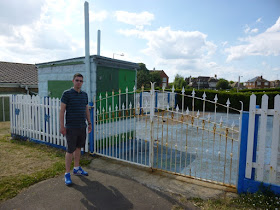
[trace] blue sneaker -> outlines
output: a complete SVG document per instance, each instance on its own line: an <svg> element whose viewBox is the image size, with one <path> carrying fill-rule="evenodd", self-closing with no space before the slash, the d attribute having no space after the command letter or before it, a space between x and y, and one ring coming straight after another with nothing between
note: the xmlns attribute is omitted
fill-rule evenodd
<svg viewBox="0 0 280 210"><path fill-rule="evenodd" d="M76 175L88 176L88 172L84 171L80 166L78 170L74 169L73 170L73 174Z"/></svg>
<svg viewBox="0 0 280 210"><path fill-rule="evenodd" d="M72 184L71 176L70 173L66 173L68 174L65 174L65 183L67 186Z"/></svg>

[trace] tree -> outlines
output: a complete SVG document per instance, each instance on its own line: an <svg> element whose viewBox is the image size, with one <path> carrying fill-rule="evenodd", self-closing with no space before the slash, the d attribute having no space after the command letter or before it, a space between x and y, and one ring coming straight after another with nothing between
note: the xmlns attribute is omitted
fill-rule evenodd
<svg viewBox="0 0 280 210"><path fill-rule="evenodd" d="M140 89L142 86L143 84L144 87L148 85L150 81L148 80L150 80L149 77L149 72L144 70L139 70L137 73L137 89Z"/></svg>
<svg viewBox="0 0 280 210"><path fill-rule="evenodd" d="M230 89L231 88L228 81L224 79L219 79L219 80L216 85L216 88L218 89L227 90L225 89Z"/></svg>
<svg viewBox="0 0 280 210"><path fill-rule="evenodd" d="M162 81L162 78L160 76L160 72L151 72L149 73L150 79L151 82L155 82L155 87L159 87Z"/></svg>
<svg viewBox="0 0 280 210"><path fill-rule="evenodd" d="M140 68L138 71L142 71L140 70L148 72L150 71L147 69L145 64L144 63L140 63L138 64Z"/></svg>
<svg viewBox="0 0 280 210"><path fill-rule="evenodd" d="M177 89L182 89L182 87L186 87L186 80L185 82L184 77L178 74L176 74L175 78L173 84L174 82L174 87Z"/></svg>

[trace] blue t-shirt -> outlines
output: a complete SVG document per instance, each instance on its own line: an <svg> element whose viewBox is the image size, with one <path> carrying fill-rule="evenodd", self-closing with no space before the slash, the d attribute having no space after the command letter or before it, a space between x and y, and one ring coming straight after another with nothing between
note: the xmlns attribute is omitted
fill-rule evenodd
<svg viewBox="0 0 280 210"><path fill-rule="evenodd" d="M65 127L68 128L81 128L86 127L86 106L88 103L88 96L86 92L82 91L78 92L72 88L64 91L61 98L61 102L62 102L67 105L66 106L66 122Z"/></svg>

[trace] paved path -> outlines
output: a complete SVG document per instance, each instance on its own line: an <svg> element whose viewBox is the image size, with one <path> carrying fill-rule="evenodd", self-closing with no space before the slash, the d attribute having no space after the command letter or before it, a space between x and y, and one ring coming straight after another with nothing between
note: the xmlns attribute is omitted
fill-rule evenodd
<svg viewBox="0 0 280 210"><path fill-rule="evenodd" d="M89 173L89 177L82 177L72 176L72 180L74 184L70 187L65 186L63 175L43 181L30 187L22 192L14 198L0 204L0 209L84 209L158 209L162 210L167 209L173 209L176 207L181 207L181 209L197 209L194 205L188 202L182 203L179 198L186 197L198 197L207 198L215 196L218 197L226 194L221 188L219 190L184 182L162 174L152 172L148 169L143 168L124 163L102 158L95 158L87 169Z"/></svg>

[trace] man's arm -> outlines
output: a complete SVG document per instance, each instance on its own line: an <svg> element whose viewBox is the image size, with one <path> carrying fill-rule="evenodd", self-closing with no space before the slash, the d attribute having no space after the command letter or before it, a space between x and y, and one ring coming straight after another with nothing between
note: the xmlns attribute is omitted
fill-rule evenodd
<svg viewBox="0 0 280 210"><path fill-rule="evenodd" d="M65 105L62 101L61 103L60 118L60 132L64 135L66 135L66 129L64 125L64 116L66 108L66 103Z"/></svg>
<svg viewBox="0 0 280 210"><path fill-rule="evenodd" d="M90 113L88 105L86 105L86 117L88 124L88 132L89 134L92 130L92 124L90 118Z"/></svg>

